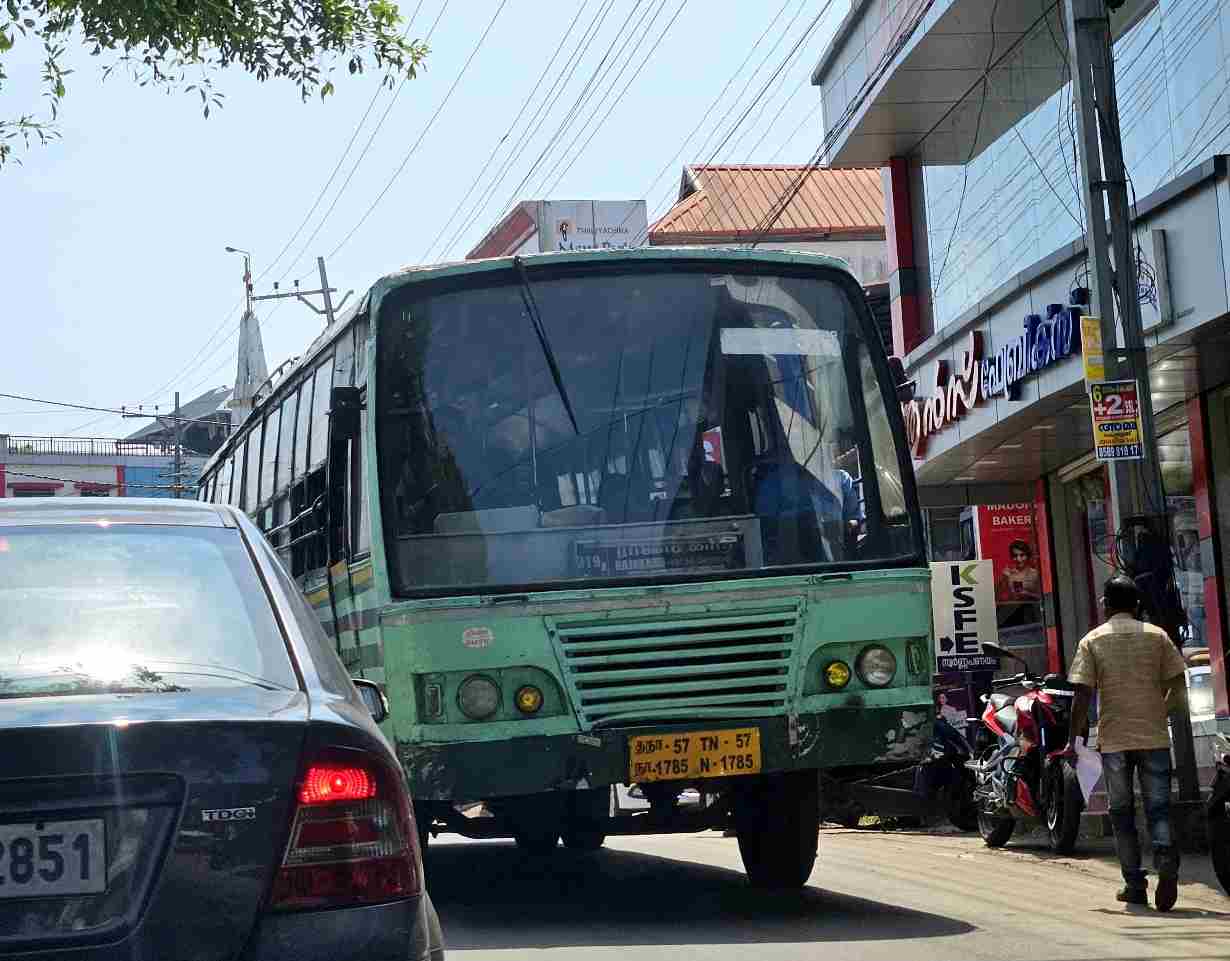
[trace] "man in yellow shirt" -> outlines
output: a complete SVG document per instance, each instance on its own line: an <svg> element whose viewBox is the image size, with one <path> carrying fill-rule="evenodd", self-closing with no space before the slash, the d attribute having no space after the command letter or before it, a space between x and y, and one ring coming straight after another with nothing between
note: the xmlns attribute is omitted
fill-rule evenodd
<svg viewBox="0 0 1230 961"><path fill-rule="evenodd" d="M1144 810L1151 837L1158 880L1154 902L1159 911L1170 911L1177 898L1179 855L1173 841L1170 819L1171 762L1168 711L1186 709L1185 662L1164 630L1138 620L1141 598L1134 581L1120 574L1106 581L1102 602L1108 620L1090 632L1079 643L1068 678L1077 688L1070 729L1074 737L1084 731L1092 694L1096 690L1099 698L1098 741L1118 854L1126 886L1117 895L1118 900L1130 904L1148 904L1145 874L1141 867L1141 848L1136 828L1133 774L1139 774Z"/></svg>

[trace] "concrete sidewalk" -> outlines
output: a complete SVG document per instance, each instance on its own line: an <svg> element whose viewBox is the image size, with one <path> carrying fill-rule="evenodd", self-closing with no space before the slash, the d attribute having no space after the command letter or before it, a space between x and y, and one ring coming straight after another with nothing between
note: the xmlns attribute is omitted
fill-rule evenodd
<svg viewBox="0 0 1230 961"><path fill-rule="evenodd" d="M963 843L979 854L1035 863L1052 864L1061 869L1075 871L1103 880L1109 885L1120 886L1122 880L1113 837L1109 835L1101 837L1102 816L1092 815L1086 817L1075 853L1068 855L1057 855L1051 852L1044 830L1018 831L1004 848L991 849L982 844L976 833L963 833L948 825L914 830L906 829L884 830L885 835L947 837L963 839ZM1184 852L1180 872L1180 900L1190 895L1207 907L1230 910L1230 898L1217 881L1208 852L1190 853ZM1145 866L1150 876L1150 891L1155 880L1147 830L1142 822L1139 827ZM831 828L826 825L822 830L822 836L829 832L877 832L882 830L874 826L855 829Z"/></svg>

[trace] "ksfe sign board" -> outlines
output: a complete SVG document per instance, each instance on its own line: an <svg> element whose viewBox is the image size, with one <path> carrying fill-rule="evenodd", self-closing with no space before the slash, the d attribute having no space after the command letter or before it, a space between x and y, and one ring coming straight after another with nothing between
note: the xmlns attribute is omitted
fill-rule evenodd
<svg viewBox="0 0 1230 961"><path fill-rule="evenodd" d="M999 667L998 658L983 652L983 643L998 644L998 636L994 563L990 560L935 562L931 564L934 631L938 672L993 670Z"/></svg>
<svg viewBox="0 0 1230 961"><path fill-rule="evenodd" d="M1093 383L1090 387L1090 402L1096 458L1103 461L1142 459L1143 453L1137 385L1134 380Z"/></svg>

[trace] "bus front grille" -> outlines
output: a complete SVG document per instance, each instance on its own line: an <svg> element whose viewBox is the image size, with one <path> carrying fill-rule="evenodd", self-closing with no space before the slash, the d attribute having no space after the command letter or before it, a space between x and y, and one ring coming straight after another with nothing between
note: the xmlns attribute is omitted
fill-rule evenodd
<svg viewBox="0 0 1230 961"><path fill-rule="evenodd" d="M651 620L592 620L550 624L560 662L583 728L654 721L688 721L704 718L768 716L785 713L794 682L796 637L801 617L796 602L781 605L716 613L707 611L689 614L676 608Z"/></svg>

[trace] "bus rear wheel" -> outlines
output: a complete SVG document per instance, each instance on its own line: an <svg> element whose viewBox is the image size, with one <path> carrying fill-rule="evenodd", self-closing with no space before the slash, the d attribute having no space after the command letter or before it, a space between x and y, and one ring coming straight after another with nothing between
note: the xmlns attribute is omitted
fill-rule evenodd
<svg viewBox="0 0 1230 961"><path fill-rule="evenodd" d="M733 800L735 829L741 857L749 879L755 887L798 889L806 883L817 857L820 816L818 775L813 770L760 778L755 784L739 785Z"/></svg>

